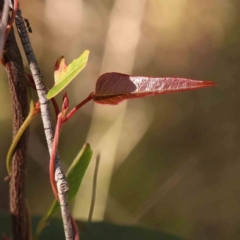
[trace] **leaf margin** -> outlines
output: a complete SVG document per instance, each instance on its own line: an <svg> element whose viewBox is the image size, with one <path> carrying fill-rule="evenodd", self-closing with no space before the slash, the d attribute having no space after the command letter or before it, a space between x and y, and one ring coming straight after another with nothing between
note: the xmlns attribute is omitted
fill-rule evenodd
<svg viewBox="0 0 240 240"><path fill-rule="evenodd" d="M54 85L48 92L46 97L48 98L46 99L50 99L54 97L58 94L69 84L70 84L73 79L84 69L87 64L90 52L89 50L85 50L80 56L79 58L75 59L68 65L66 65L64 56L59 57L55 64L54 70L54 77L58 76L57 75L55 72L57 71L56 69L56 65L61 66L61 64L65 64L65 68L67 69L66 72L69 71L71 72L65 73L66 76L61 76L62 79L54 80L55 84ZM59 62L60 60L60 64Z"/></svg>

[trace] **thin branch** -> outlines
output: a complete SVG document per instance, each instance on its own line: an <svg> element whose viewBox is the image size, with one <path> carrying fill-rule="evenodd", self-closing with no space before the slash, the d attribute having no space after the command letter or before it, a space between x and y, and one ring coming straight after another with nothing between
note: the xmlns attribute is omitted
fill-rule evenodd
<svg viewBox="0 0 240 240"><path fill-rule="evenodd" d="M53 192L58 202L60 202L60 197L65 198L66 198L66 194L61 194L63 190L60 185L56 184L54 180L54 164L57 151L58 147L58 144L62 127L64 123L65 123L67 119L66 116L69 105L69 101L66 92L63 97L62 109L60 113L58 114L57 118L57 122L55 130L54 138L53 142L52 153L50 159L49 168L50 180ZM74 238L74 240L79 240L79 235L76 223L69 211L61 214L68 215L71 221L71 226L73 229L74 236L66 236L66 238Z"/></svg>
<svg viewBox="0 0 240 240"><path fill-rule="evenodd" d="M88 219L88 222L91 222L92 220L93 213L95 204L96 196L97 180L98 171L100 162L100 153L97 155L95 168L94 173L93 180L92 195L90 207Z"/></svg>
<svg viewBox="0 0 240 240"><path fill-rule="evenodd" d="M51 98L51 101L53 105L55 111L56 119L58 115L60 111L59 112L59 108L55 98Z"/></svg>
<svg viewBox="0 0 240 240"><path fill-rule="evenodd" d="M77 111L79 109L88 102L93 99L94 95L94 93L90 93L88 97L81 102L69 112L67 116L67 120L69 120Z"/></svg>
<svg viewBox="0 0 240 240"><path fill-rule="evenodd" d="M58 117L57 123L56 125L54 137L52 148L52 153L50 157L49 166L49 170L50 180L51 186L55 197L59 202L59 199L57 187L55 180L55 162L58 146L58 144L60 136L61 129L63 124L61 121L61 117L62 113L60 113Z"/></svg>
<svg viewBox="0 0 240 240"><path fill-rule="evenodd" d="M2 15L1 27L0 34L0 53L2 57L2 52L5 41L5 37L8 21L8 15L9 7L9 3L8 1L4 1L4 3Z"/></svg>
<svg viewBox="0 0 240 240"><path fill-rule="evenodd" d="M79 240L80 239L79 236L78 228L76 222L72 216L70 215L71 220L74 232L75 236L74 235L74 240Z"/></svg>
<svg viewBox="0 0 240 240"><path fill-rule="evenodd" d="M25 72L26 75L29 81L29 84L36 92L36 88L35 83L31 74L27 72ZM51 101L53 105L55 111L56 117L57 118L60 111L59 112L59 108L55 98L53 98L55 97L51 98Z"/></svg>
<svg viewBox="0 0 240 240"><path fill-rule="evenodd" d="M65 198L66 196L65 194L61 194L63 190L59 184L54 181L54 162L58 146L59 139L60 137L60 133L63 125L66 121L66 112L68 108L69 104L68 99L66 93L64 96L61 113L59 113L56 126L53 143L52 152L50 159L49 168L50 180L53 192L58 202L60 202L60 198ZM68 215L71 221L71 227L73 228L74 236L68 235L70 236L66 236L67 239L70 238L74 237L74 240L79 240L79 235L76 223L74 219L72 217L69 211L62 214L67 215Z"/></svg>
<svg viewBox="0 0 240 240"><path fill-rule="evenodd" d="M47 142L50 156L52 152L52 146L54 135L50 112L49 102L46 97L47 89L43 82L39 67L31 45L21 12L21 10L19 9L16 16L16 21L15 19L17 29L23 46L24 51L28 61L29 65L36 87L40 103L41 114L43 123L44 130ZM69 240L73 240L73 230L70 217L69 216L69 209L68 205L67 198L68 185L60 164L60 158L57 152L55 162L55 180L59 190L58 194L59 196L62 215L64 227L65 234L65 238Z"/></svg>
<svg viewBox="0 0 240 240"><path fill-rule="evenodd" d="M5 39L6 40L11 29L14 21L15 19L16 14L18 9L18 0L14 0L14 4L12 14L8 25L6 30Z"/></svg>

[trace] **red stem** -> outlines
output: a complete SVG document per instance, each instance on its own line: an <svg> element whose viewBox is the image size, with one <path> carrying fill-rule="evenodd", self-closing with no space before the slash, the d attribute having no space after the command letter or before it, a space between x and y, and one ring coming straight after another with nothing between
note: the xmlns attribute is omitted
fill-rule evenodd
<svg viewBox="0 0 240 240"><path fill-rule="evenodd" d="M16 14L18 9L18 0L15 0L14 2L14 6L10 20L6 30L5 38L5 42L8 37L8 35L12 27L13 23L15 19Z"/></svg>
<svg viewBox="0 0 240 240"><path fill-rule="evenodd" d="M92 93L90 93L88 97L84 100L71 110L72 111L68 113L66 121L67 120L69 120L76 112L76 111L88 102L93 99L94 95L93 91Z"/></svg>
<svg viewBox="0 0 240 240"><path fill-rule="evenodd" d="M56 184L55 179L55 161L58 145L60 134L63 124L66 121L63 121L63 116L61 112L59 115L58 113L58 118L53 141L52 149L49 166L50 178L50 180L52 188L54 195L58 202L59 202L59 198ZM77 226L75 221L71 215L70 213L70 215L71 223L73 228L74 234L74 240L79 240L79 234Z"/></svg>
<svg viewBox="0 0 240 240"><path fill-rule="evenodd" d="M74 233L74 240L80 240L79 235L79 234L76 222L72 216L71 215L70 213L70 217L73 229Z"/></svg>
<svg viewBox="0 0 240 240"><path fill-rule="evenodd" d="M56 184L55 179L55 161L58 145L61 129L63 124L62 121L62 115L61 112L58 116L58 118L55 131L54 137L51 154L49 166L50 180L52 188L54 194L56 199L59 201L58 193Z"/></svg>
<svg viewBox="0 0 240 240"><path fill-rule="evenodd" d="M59 198L56 184L55 179L55 161L58 145L60 134L63 124L64 123L72 117L76 112L79 109L88 102L93 99L94 95L94 93L90 93L88 97L80 103L74 108L71 111L66 117L67 118L63 117L63 116L62 112L58 114L56 127L54 137L51 154L49 166L50 180L51 186L56 199L57 199L59 203ZM71 221L74 233L74 238L75 240L79 240L79 235L77 226L75 221L71 215L70 213L70 215ZM52 100L56 113L56 108L59 113L59 111L58 106L55 100L56 99Z"/></svg>
<svg viewBox="0 0 240 240"><path fill-rule="evenodd" d="M60 113L58 114L56 127L54 137L51 154L49 166L50 180L53 192L57 200L59 201L58 193L55 180L55 161L58 145L61 129L63 125L63 123L70 119L76 112L76 111L88 102L93 99L94 93L90 93L88 97L80 103L74 108L71 111L66 117L63 122L63 117L62 113ZM55 109L56 113L57 111L59 112L59 109L55 99L51 102L53 102Z"/></svg>
<svg viewBox="0 0 240 240"><path fill-rule="evenodd" d="M58 116L60 111L57 103L54 97L53 99L52 97L51 101L53 105L55 112L57 118Z"/></svg>

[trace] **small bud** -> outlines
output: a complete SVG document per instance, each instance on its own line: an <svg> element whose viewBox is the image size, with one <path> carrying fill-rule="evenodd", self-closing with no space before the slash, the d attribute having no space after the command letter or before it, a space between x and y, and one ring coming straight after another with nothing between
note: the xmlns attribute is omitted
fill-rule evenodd
<svg viewBox="0 0 240 240"><path fill-rule="evenodd" d="M40 113L40 102L38 99L38 101L35 105L34 111L33 114L34 116Z"/></svg>
<svg viewBox="0 0 240 240"><path fill-rule="evenodd" d="M62 111L66 111L68 109L69 105L69 101L66 91L63 96Z"/></svg>
<svg viewBox="0 0 240 240"><path fill-rule="evenodd" d="M63 100L62 107L61 116L62 122L65 122L66 120L67 111L69 106L69 101L66 91L63 96Z"/></svg>

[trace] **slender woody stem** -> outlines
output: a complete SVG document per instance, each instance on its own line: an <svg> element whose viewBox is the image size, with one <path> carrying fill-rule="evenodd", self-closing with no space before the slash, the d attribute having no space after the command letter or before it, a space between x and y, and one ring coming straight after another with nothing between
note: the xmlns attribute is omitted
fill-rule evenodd
<svg viewBox="0 0 240 240"><path fill-rule="evenodd" d="M14 5L11 17L8 25L6 31L5 38L5 42L11 29L14 21L15 19L16 14L18 9L18 0L15 0L14 3Z"/></svg>
<svg viewBox="0 0 240 240"><path fill-rule="evenodd" d="M4 3L2 13L2 17L0 33L0 54L2 57L2 52L5 41L6 30L7 28L9 13L9 3L8 1L4 1Z"/></svg>
<svg viewBox="0 0 240 240"><path fill-rule="evenodd" d="M16 26L23 46L24 51L26 55L33 78L36 86L38 97L39 97L41 113L44 129L49 151L51 156L52 150L53 139L54 135L50 112L49 102L46 97L47 89L43 82L39 67L30 42L27 31L25 27L24 21L21 14L21 10L18 9L15 22L16 22ZM69 213L69 209L66 195L68 190L68 185L60 164L60 157L57 151L55 161L55 180L58 187L58 193L63 221L64 226L65 238L68 240L73 240L73 230L70 217L68 213Z"/></svg>
<svg viewBox="0 0 240 240"><path fill-rule="evenodd" d="M29 81L30 86L35 90L36 90L36 88L34 80L31 74L27 72L25 72L26 75ZM55 111L56 117L57 118L60 111L59 112L59 108L55 98L53 98L55 97L51 98L51 101L53 105Z"/></svg>

